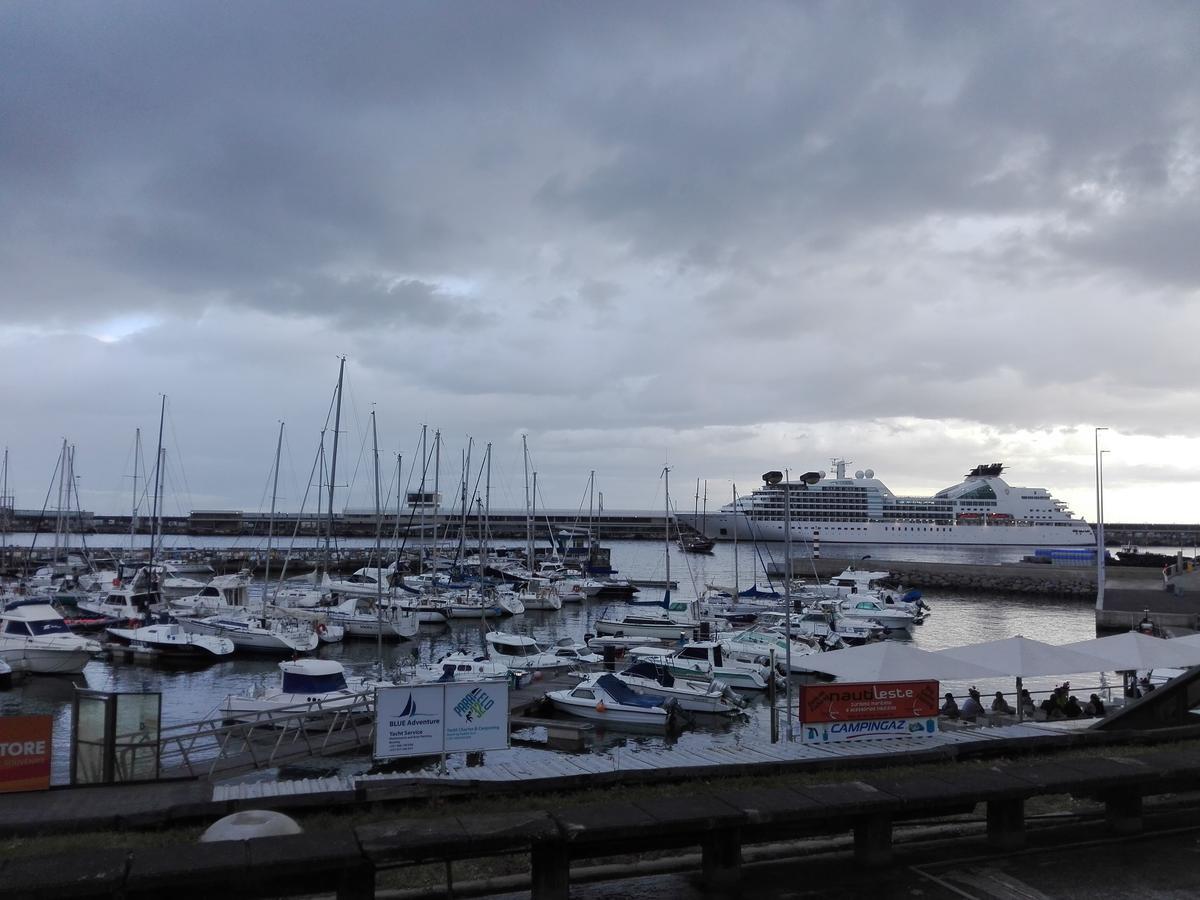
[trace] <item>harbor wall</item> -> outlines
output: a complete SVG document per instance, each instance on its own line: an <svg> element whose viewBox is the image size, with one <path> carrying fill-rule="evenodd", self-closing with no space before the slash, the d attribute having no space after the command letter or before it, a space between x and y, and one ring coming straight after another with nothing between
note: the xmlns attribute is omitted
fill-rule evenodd
<svg viewBox="0 0 1200 900"><path fill-rule="evenodd" d="M896 583L909 587L978 592L1055 595L1094 599L1097 585L1095 571L1085 568L1047 564L1009 563L978 565L874 559L866 560L792 558L792 578L811 580L815 577L824 580L852 566L858 569L889 572ZM1162 581L1157 570L1132 576L1149 586ZM782 575L783 563L777 563L772 574Z"/></svg>

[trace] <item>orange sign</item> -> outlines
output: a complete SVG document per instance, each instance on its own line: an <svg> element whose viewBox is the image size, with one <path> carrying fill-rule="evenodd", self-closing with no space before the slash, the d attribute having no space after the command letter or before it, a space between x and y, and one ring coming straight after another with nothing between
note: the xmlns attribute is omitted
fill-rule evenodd
<svg viewBox="0 0 1200 900"><path fill-rule="evenodd" d="M842 722L848 721L917 718L936 716L939 710L938 681L814 684L801 685L800 704L800 721L807 723Z"/></svg>
<svg viewBox="0 0 1200 900"><path fill-rule="evenodd" d="M25 791L46 790L50 788L52 747L52 717L47 715L33 716L0 716L0 793Z"/></svg>

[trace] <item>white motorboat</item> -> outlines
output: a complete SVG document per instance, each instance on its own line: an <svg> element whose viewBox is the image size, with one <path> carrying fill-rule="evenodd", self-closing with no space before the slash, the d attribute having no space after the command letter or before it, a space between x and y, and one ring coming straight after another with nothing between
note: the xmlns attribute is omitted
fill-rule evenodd
<svg viewBox="0 0 1200 900"><path fill-rule="evenodd" d="M140 649L154 650L163 656L198 659L215 658L232 655L235 649L233 641L227 638L187 632L177 623L155 624L130 629L111 627L107 629L107 633L119 641Z"/></svg>
<svg viewBox="0 0 1200 900"><path fill-rule="evenodd" d="M511 670L502 662L483 655L474 656L464 651L457 651L445 655L435 663L416 666L413 676L414 681L427 683L436 682L493 680L507 678Z"/></svg>
<svg viewBox="0 0 1200 900"><path fill-rule="evenodd" d="M47 603L38 599L26 599L9 603L0 613L0 656L14 671L38 674L79 674L94 654L101 650L100 643L71 633L60 613Z"/></svg>
<svg viewBox="0 0 1200 900"><path fill-rule="evenodd" d="M914 625L915 616L901 609L889 608L877 600L862 598L853 595L840 601L830 600L818 601L817 608L824 610L835 610L837 616L852 620L876 622L890 630L908 630Z"/></svg>
<svg viewBox="0 0 1200 900"><path fill-rule="evenodd" d="M183 616L202 616L228 613L233 608L244 608L248 605L251 576L244 571L236 574L216 576L209 583L193 593L168 599L167 606L172 615Z"/></svg>
<svg viewBox="0 0 1200 900"><path fill-rule="evenodd" d="M228 695L220 706L224 719L249 722L269 720L274 716L300 713L319 722L334 714L354 712L371 712L374 697L370 692L353 690L347 685L344 667L334 660L301 659L280 662L281 682L279 687L249 696Z"/></svg>
<svg viewBox="0 0 1200 900"><path fill-rule="evenodd" d="M542 587L534 591L522 592L514 596L522 602L524 610L553 611L561 610L563 603L563 599L553 587Z"/></svg>
<svg viewBox="0 0 1200 900"><path fill-rule="evenodd" d="M311 653L318 646L320 639L312 623L289 619L265 619L244 613L240 615L220 615L197 618L180 618L179 623L188 633L209 635L227 638L233 642L238 651L287 655Z"/></svg>
<svg viewBox="0 0 1200 900"><path fill-rule="evenodd" d="M148 615L149 608L158 602L158 594L133 587L120 586L111 588L98 596L76 601L79 612L117 621L144 622Z"/></svg>
<svg viewBox="0 0 1200 900"><path fill-rule="evenodd" d="M639 695L609 672L590 675L575 688L549 692L545 694L555 709L576 716L614 726L629 725L666 729L673 719L676 704L662 695Z"/></svg>
<svg viewBox="0 0 1200 900"><path fill-rule="evenodd" d="M395 606L366 609L359 608L362 598L350 597L342 604L329 610L326 614L330 624L340 626L347 637L376 639L381 636L386 640L409 640L419 632L419 623L415 614Z"/></svg>
<svg viewBox="0 0 1200 900"><path fill-rule="evenodd" d="M603 662L603 657L595 652L588 644L576 642L570 638L561 638L555 642L553 647L549 648L557 657L573 661L577 666L582 667L596 665Z"/></svg>
<svg viewBox="0 0 1200 900"><path fill-rule="evenodd" d="M568 656L560 656L555 651L542 648L531 638L521 635L509 634L501 632L488 632L485 636L489 656L511 669L519 669L535 671L544 670L564 670L576 667L579 663L578 655Z"/></svg>
<svg viewBox="0 0 1200 900"><path fill-rule="evenodd" d="M804 634L817 638L825 649L835 649L842 644L851 645L865 643L885 638L885 629L881 624L867 620L849 620L837 617L833 611L806 607L804 612L791 614L790 629L793 635ZM760 616L760 624L778 633L785 629L785 613L769 612Z"/></svg>
<svg viewBox="0 0 1200 900"><path fill-rule="evenodd" d="M761 662L749 662L728 657L721 643L713 641L698 641L689 643L674 652L666 651L660 647L641 647L630 650L629 655L637 661L648 660L662 666L676 676L695 679L718 680L738 690L766 690L774 676L768 664Z"/></svg>
<svg viewBox="0 0 1200 900"><path fill-rule="evenodd" d="M687 601L668 601L668 607L654 612L654 607L643 607L631 613L607 607L594 624L598 634L607 635L646 636L673 640L684 640L700 629L700 622L695 613L694 604Z"/></svg>
<svg viewBox="0 0 1200 900"><path fill-rule="evenodd" d="M775 660L780 673L784 671L789 645L787 636L765 628L751 628L740 631L717 634L729 658L757 662L765 657L769 658L771 651L775 650ZM794 633L791 637L791 656L793 660L822 651L815 639L803 634Z"/></svg>
<svg viewBox="0 0 1200 900"><path fill-rule="evenodd" d="M501 618L509 614L507 609L502 605L497 597L482 596L476 593L457 593L445 596L444 615L450 619L464 619Z"/></svg>
<svg viewBox="0 0 1200 900"><path fill-rule="evenodd" d="M741 712L747 701L722 682L696 679L677 678L662 666L646 660L634 663L616 676L636 693L644 695L660 695L675 700L682 710L715 715L732 716Z"/></svg>

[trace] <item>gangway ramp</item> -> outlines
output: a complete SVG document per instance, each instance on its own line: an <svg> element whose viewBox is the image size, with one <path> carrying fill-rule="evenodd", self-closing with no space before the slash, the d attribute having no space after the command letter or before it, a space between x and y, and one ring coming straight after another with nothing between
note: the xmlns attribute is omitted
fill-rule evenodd
<svg viewBox="0 0 1200 900"><path fill-rule="evenodd" d="M312 758L356 751L372 746L375 730L374 691L365 691L349 699L342 698L332 703L318 701L249 714L239 713L235 721L218 716L163 728L159 738L159 778L225 778Z"/></svg>

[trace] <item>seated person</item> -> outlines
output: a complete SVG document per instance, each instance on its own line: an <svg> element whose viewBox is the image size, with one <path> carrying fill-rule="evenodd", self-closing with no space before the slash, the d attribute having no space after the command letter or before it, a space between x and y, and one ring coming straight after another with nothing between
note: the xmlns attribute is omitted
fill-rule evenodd
<svg viewBox="0 0 1200 900"><path fill-rule="evenodd" d="M1015 713L1015 709L1006 702L1002 691L997 691L991 705L991 709L993 713L999 713L1011 715Z"/></svg>
<svg viewBox="0 0 1200 900"><path fill-rule="evenodd" d="M939 715L951 719L957 719L960 715L960 711L958 706L952 693L948 692L945 695L943 704L939 711Z"/></svg>
<svg viewBox="0 0 1200 900"><path fill-rule="evenodd" d="M972 688L969 692L968 697L964 702L961 708L960 717L964 720L970 722L975 722L984 711L980 702L980 694L976 689Z"/></svg>
<svg viewBox="0 0 1200 900"><path fill-rule="evenodd" d="M1097 694L1093 693L1090 697L1089 701L1084 708L1084 715L1092 717L1103 717L1106 713L1106 709L1101 699Z"/></svg>
<svg viewBox="0 0 1200 900"><path fill-rule="evenodd" d="M1083 715L1083 710L1075 696L1071 695L1063 706L1063 712L1066 717L1072 719L1077 718Z"/></svg>
<svg viewBox="0 0 1200 900"><path fill-rule="evenodd" d="M1036 710L1036 706L1028 690L1022 688L1019 699L1019 703L1022 711L1022 715L1029 718L1033 717Z"/></svg>

